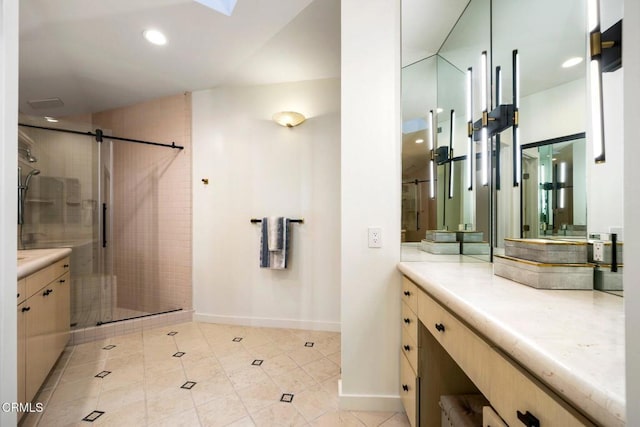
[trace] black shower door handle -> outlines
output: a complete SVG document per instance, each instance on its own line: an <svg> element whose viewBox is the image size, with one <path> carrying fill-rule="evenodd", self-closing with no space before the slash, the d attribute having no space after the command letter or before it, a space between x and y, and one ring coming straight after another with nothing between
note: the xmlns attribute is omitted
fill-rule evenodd
<svg viewBox="0 0 640 427"><path fill-rule="evenodd" d="M102 247L105 248L107 247L107 238L106 234L107 226L107 215L106 217L107 209L107 204L103 202L102 207Z"/></svg>

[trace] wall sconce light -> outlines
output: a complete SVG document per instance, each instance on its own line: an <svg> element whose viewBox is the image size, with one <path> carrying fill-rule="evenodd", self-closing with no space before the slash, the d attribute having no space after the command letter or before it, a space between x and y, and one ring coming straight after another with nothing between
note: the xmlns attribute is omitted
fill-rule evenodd
<svg viewBox="0 0 640 427"><path fill-rule="evenodd" d="M490 111L488 95L487 64L487 51L482 52L481 59L481 100L480 107L482 111L482 118L473 123L472 118L472 68L467 69L467 112L469 143L467 158L473 158L473 141L481 141L480 158L481 164L481 185L488 185L489 176L489 138L496 137L496 189L499 189L500 173L500 133L513 126L513 140L514 186L519 185L520 177L520 142L518 125L519 121L519 112L518 114L520 91L519 83L520 77L518 51L513 50L513 104L502 104L501 66L496 66L496 107ZM466 180L470 183L470 175L473 170L469 161ZM493 153L493 146L490 151Z"/></svg>
<svg viewBox="0 0 640 427"><path fill-rule="evenodd" d="M434 111L430 109L429 116L429 121L431 129L431 134L429 140L429 156L430 154L429 166L430 198L433 199L435 198L435 164L435 152L434 147L436 146L435 141L437 131L436 127Z"/></svg>
<svg viewBox="0 0 640 427"><path fill-rule="evenodd" d="M513 50L512 55L512 62L513 78L512 82L513 86L512 95L513 113L512 136L513 158L513 186L515 187L519 186L521 177L521 145L519 127L519 114L520 92L520 70L519 55L517 50Z"/></svg>
<svg viewBox="0 0 640 427"><path fill-rule="evenodd" d="M453 152L454 135L455 127L455 110L451 108L450 117L450 127L449 150L449 155L451 159L454 157ZM454 170L455 162L452 160L449 163L449 179L448 198L452 199L454 195Z"/></svg>
<svg viewBox="0 0 640 427"><path fill-rule="evenodd" d="M290 128L297 126L303 123L306 119L304 115L300 113L292 111L283 111L274 114L272 118L277 124Z"/></svg>
<svg viewBox="0 0 640 427"><path fill-rule="evenodd" d="M480 136L481 144L481 184L484 186L488 185L488 157L487 153L488 149L488 120L489 106L487 90L487 69L488 65L487 56L487 52L483 51L481 55L481 71L480 69L481 83L480 85L481 89L481 108L482 112L481 127L481 138Z"/></svg>
<svg viewBox="0 0 640 427"><path fill-rule="evenodd" d="M590 93L592 136L593 150L595 163L605 163L605 155L604 122L602 84L602 73L615 71L622 66L622 19L605 31L601 33L600 24L600 13L599 0L589 0L588 7L588 21L590 52Z"/></svg>
<svg viewBox="0 0 640 427"><path fill-rule="evenodd" d="M472 78L473 70L472 72L472 67L468 67L466 75L466 109L467 129L468 139L466 173L466 179L468 191L473 189L473 177L472 173L474 165L473 160L473 146L474 142L473 137L473 111Z"/></svg>

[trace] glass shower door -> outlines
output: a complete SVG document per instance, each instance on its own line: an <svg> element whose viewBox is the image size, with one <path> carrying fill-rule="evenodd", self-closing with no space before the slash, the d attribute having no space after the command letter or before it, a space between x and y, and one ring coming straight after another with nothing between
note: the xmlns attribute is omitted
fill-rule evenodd
<svg viewBox="0 0 640 427"><path fill-rule="evenodd" d="M110 194L105 185L99 166L106 162L110 148L104 143L99 143L92 137L82 134L91 131L90 125L60 121L55 124L43 124L41 118L20 116L18 165L22 183L27 183L27 176L31 175L23 199L23 224L19 225L18 249L33 249L71 247L71 328L94 326L103 319L106 305L111 302L104 297L109 293L110 260L107 248L102 248L102 199ZM51 127L53 126L72 130L77 133L64 132Z"/></svg>

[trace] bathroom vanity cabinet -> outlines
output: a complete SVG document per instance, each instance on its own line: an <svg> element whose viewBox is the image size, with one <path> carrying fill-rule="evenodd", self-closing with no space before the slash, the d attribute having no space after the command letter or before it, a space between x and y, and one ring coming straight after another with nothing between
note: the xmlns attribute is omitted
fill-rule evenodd
<svg viewBox="0 0 640 427"><path fill-rule="evenodd" d="M612 390L590 389L589 378L579 378L581 369L586 366L584 360L576 363L575 378L566 378L562 369L573 369L566 358L579 357L585 346L579 341L585 337L564 332L562 322L555 328L542 331L540 336L549 341L558 349L558 360L554 361L554 349L548 355L552 360L538 360L540 366L517 359L520 351L527 352L527 345L537 345L539 336L526 337L520 334L519 326L530 320L536 322L536 316L529 311L532 297L518 308L513 302L521 296L503 296L506 301L492 300L492 293L501 291L503 285L509 285L503 278L484 277L483 266L468 267L466 273L461 265L454 265L458 275L473 283L451 288L431 280L418 276L413 265L408 268L399 268L405 273L410 272L416 280L402 276L402 307L401 398L412 426L440 426L440 408L438 404L441 395L481 393L491 404L483 410L484 425L498 426L502 425L515 426L527 425L560 426L624 425L624 403L618 404L624 395L624 374L619 379L615 375L614 360L598 366L598 360L593 361L593 369L602 370L602 378L612 374L612 383L621 389L622 397L615 395ZM588 292L582 291L546 291L545 298L567 300L560 304L570 304L570 292ZM516 288L514 292L527 294L533 290L511 282ZM520 315L511 323L499 324L505 315ZM617 311L617 301L606 298L605 306ZM458 292L465 288L471 296L465 301ZM446 266L439 264L436 268L444 278ZM588 344L600 348L593 341L601 339L594 330L595 338ZM556 315L572 318L573 313L556 313ZM473 308L472 301L481 301L483 305ZM615 343L616 337L609 337L610 342L603 345ZM489 287L484 294L482 284ZM539 328L545 328L547 324L539 323ZM603 388L611 387L611 383L603 384ZM549 383L560 386L552 389ZM533 330L537 325L528 325ZM607 306L611 302L616 308Z"/></svg>
<svg viewBox="0 0 640 427"><path fill-rule="evenodd" d="M68 342L70 330L70 262L68 256L52 263L19 280L17 288L18 340L18 401L23 402L31 402Z"/></svg>

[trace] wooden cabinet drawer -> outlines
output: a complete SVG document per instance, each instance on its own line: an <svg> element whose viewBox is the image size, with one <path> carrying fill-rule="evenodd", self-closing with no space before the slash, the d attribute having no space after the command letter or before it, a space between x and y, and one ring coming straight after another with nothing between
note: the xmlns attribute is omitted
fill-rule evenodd
<svg viewBox="0 0 640 427"><path fill-rule="evenodd" d="M413 340L417 342L418 330L418 317L415 311L410 309L410 308L407 304L403 302L402 305L402 320L403 330L406 330L409 335Z"/></svg>
<svg viewBox="0 0 640 427"><path fill-rule="evenodd" d="M25 278L26 284L26 297L32 296L42 288L60 276L69 271L70 262L68 256L39 271Z"/></svg>
<svg viewBox="0 0 640 427"><path fill-rule="evenodd" d="M536 418L541 426L594 426L590 422L558 397L554 392L534 378L497 349L493 349L491 364L489 368L492 372L490 393L486 394L492 405L508 425L518 426L523 424L523 420L519 419L518 411L526 417L527 413Z"/></svg>
<svg viewBox="0 0 640 427"><path fill-rule="evenodd" d="M416 375L404 354L401 352L400 356L401 364L400 368L401 378L401 388L400 393L402 402L409 421L412 427L417 427L417 399L418 395L417 388L418 381Z"/></svg>
<svg viewBox="0 0 640 427"><path fill-rule="evenodd" d="M19 304L26 300L26 279L22 279L17 282L17 304Z"/></svg>
<svg viewBox="0 0 640 427"><path fill-rule="evenodd" d="M500 417L493 409L493 408L489 406L485 406L483 409L483 427L509 427Z"/></svg>
<svg viewBox="0 0 640 427"><path fill-rule="evenodd" d="M414 313L418 312L417 305L418 307L418 287L406 277L403 275L402 284L402 301L405 302Z"/></svg>
<svg viewBox="0 0 640 427"><path fill-rule="evenodd" d="M402 328L402 351L416 374L418 373L418 353L417 340L414 340L408 332L406 328Z"/></svg>
<svg viewBox="0 0 640 427"><path fill-rule="evenodd" d="M424 292L419 292L418 316L428 330L483 394L489 397L491 375L488 366L491 359L492 348L465 325Z"/></svg>

